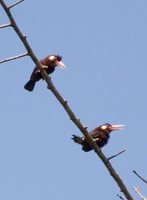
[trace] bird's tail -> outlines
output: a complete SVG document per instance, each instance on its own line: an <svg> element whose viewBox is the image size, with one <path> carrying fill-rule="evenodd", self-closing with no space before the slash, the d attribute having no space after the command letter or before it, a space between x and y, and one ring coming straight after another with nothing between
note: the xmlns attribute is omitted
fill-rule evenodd
<svg viewBox="0 0 147 200"><path fill-rule="evenodd" d="M32 92L35 86L36 81L32 80L29 80L24 86L25 89L31 92L31 90Z"/></svg>
<svg viewBox="0 0 147 200"><path fill-rule="evenodd" d="M83 137L75 136L77 135L71 135L74 136L70 139L74 140L75 143L82 144L83 142Z"/></svg>

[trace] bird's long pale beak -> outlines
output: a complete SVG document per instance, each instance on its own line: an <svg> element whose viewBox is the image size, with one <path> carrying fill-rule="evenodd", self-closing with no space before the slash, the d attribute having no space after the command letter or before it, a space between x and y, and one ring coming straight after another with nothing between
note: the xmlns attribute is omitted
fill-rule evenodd
<svg viewBox="0 0 147 200"><path fill-rule="evenodd" d="M110 129L113 131L116 130L122 130L123 129L125 125L111 125Z"/></svg>
<svg viewBox="0 0 147 200"><path fill-rule="evenodd" d="M66 68L65 64L61 61L57 61L56 63L60 68L65 69Z"/></svg>

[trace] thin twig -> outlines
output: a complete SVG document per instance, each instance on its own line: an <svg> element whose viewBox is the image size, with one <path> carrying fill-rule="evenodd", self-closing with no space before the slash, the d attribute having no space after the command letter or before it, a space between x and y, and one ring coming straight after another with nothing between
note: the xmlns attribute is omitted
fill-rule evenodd
<svg viewBox="0 0 147 200"><path fill-rule="evenodd" d="M147 198L142 195L140 191L140 187L133 187L134 190L141 199L142 200L147 200Z"/></svg>
<svg viewBox="0 0 147 200"><path fill-rule="evenodd" d="M0 64L10 61L21 58L25 56L28 56L28 53L23 53L25 54L22 54L8 58L1 60L0 59Z"/></svg>
<svg viewBox="0 0 147 200"><path fill-rule="evenodd" d="M4 28L11 27L11 23L6 24L0 25L0 28Z"/></svg>
<svg viewBox="0 0 147 200"><path fill-rule="evenodd" d="M126 151L127 150L123 150L114 155L108 158L108 160L112 159L118 156Z"/></svg>
<svg viewBox="0 0 147 200"><path fill-rule="evenodd" d="M117 195L121 200L125 200L123 197L118 194Z"/></svg>
<svg viewBox="0 0 147 200"><path fill-rule="evenodd" d="M25 0L21 0L17 2L16 3L9 6L8 9L10 9L15 6L23 2Z"/></svg>
<svg viewBox="0 0 147 200"><path fill-rule="evenodd" d="M147 184L147 180L146 180L139 175L134 169L133 172L133 173L140 178L143 182Z"/></svg>
<svg viewBox="0 0 147 200"><path fill-rule="evenodd" d="M110 174L114 179L118 185L121 190L124 194L128 200L134 200L129 192L121 179L115 171L114 169L107 158L105 156L101 150L93 140L93 139L86 129L88 128L86 127L84 127L82 123L80 121L75 115L71 109L68 105L66 99L65 101L53 84L50 77L48 75L44 69L43 69L41 64L33 52L29 44L26 39L23 35L16 23L10 11L6 5L3 0L1 0L2 7L3 7L9 18L11 22L14 29L23 43L26 48L28 53L34 62L36 66L40 69L42 76L47 83L48 85L48 87L56 97L57 99L62 105L70 118L81 131L87 139L87 140L93 148L97 154L101 159L108 170Z"/></svg>

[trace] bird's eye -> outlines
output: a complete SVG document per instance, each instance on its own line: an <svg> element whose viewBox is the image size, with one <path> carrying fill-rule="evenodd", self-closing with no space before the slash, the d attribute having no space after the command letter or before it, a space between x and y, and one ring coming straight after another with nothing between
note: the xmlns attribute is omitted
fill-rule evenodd
<svg viewBox="0 0 147 200"><path fill-rule="evenodd" d="M62 59L62 57L58 55L57 58L58 61L61 61Z"/></svg>
<svg viewBox="0 0 147 200"><path fill-rule="evenodd" d="M55 61L55 56L53 55L51 56L49 56L49 60L53 61L54 59Z"/></svg>
<svg viewBox="0 0 147 200"><path fill-rule="evenodd" d="M102 125L101 128L102 129L104 130L107 129L107 125Z"/></svg>

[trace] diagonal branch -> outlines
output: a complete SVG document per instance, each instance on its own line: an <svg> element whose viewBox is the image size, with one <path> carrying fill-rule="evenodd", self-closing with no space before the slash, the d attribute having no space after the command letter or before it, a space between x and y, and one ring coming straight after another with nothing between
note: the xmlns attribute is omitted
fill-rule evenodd
<svg viewBox="0 0 147 200"><path fill-rule="evenodd" d="M0 25L0 28L4 28L11 27L11 24L10 23L6 24Z"/></svg>
<svg viewBox="0 0 147 200"><path fill-rule="evenodd" d="M24 1L25 0L21 0L17 2L16 3L9 6L8 8L10 9L16 6Z"/></svg>
<svg viewBox="0 0 147 200"><path fill-rule="evenodd" d="M118 196L121 200L125 200L123 197L118 194L117 193L117 198Z"/></svg>
<svg viewBox="0 0 147 200"><path fill-rule="evenodd" d="M147 180L146 180L139 175L134 169L133 172L136 176L137 176L144 182L147 184Z"/></svg>
<svg viewBox="0 0 147 200"><path fill-rule="evenodd" d="M108 160L112 159L118 156L126 151L127 150L123 150L114 155L109 157Z"/></svg>
<svg viewBox="0 0 147 200"><path fill-rule="evenodd" d="M26 48L29 55L32 59L33 61L40 70L42 74L42 76L47 83L48 85L48 87L56 97L59 102L60 102L70 118L80 130L84 135L97 154L101 159L105 166L108 170L110 174L114 179L118 185L120 189L124 194L128 200L134 200L121 179L115 171L109 161L102 152L101 150L93 140L86 129L88 128L86 127L84 127L82 123L80 121L75 115L72 110L69 106L67 102L60 94L53 84L51 80L51 79L46 72L42 67L41 63L40 63L35 55L32 50L28 42L27 41L25 36L23 36L23 35L16 23L11 13L9 8L6 5L3 0L1 0L1 2L2 6L10 20L13 27L18 36L21 40Z"/></svg>
<svg viewBox="0 0 147 200"><path fill-rule="evenodd" d="M22 54L8 58L1 60L0 59L0 64L10 61L21 58L25 56L28 56L28 53L23 53L25 54Z"/></svg>
<svg viewBox="0 0 147 200"><path fill-rule="evenodd" d="M133 187L133 188L136 193L140 198L142 200L147 200L147 198L142 195L140 189L140 187Z"/></svg>

